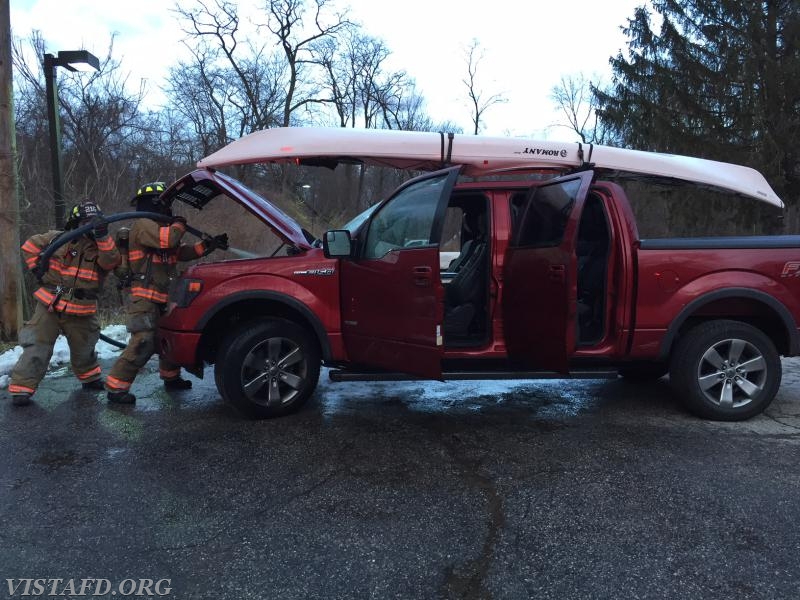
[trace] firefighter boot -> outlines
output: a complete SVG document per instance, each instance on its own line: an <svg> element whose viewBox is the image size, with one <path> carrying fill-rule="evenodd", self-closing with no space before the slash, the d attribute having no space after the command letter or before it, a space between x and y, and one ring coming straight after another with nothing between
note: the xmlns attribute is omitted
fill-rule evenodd
<svg viewBox="0 0 800 600"><path fill-rule="evenodd" d="M104 383L102 379L98 379L82 383L82 387L84 390L95 391L100 391L105 389Z"/></svg>
<svg viewBox="0 0 800 600"><path fill-rule="evenodd" d="M109 403L121 404L134 404L136 401L136 397L132 393L125 391L109 391L107 394L107 398Z"/></svg>
<svg viewBox="0 0 800 600"><path fill-rule="evenodd" d="M12 404L15 406L23 406L31 404L31 394L27 393L23 393L19 394L12 394Z"/></svg>
<svg viewBox="0 0 800 600"><path fill-rule="evenodd" d="M164 387L168 390L186 390L192 388L192 382L184 379L179 376L179 377L172 379L164 380Z"/></svg>

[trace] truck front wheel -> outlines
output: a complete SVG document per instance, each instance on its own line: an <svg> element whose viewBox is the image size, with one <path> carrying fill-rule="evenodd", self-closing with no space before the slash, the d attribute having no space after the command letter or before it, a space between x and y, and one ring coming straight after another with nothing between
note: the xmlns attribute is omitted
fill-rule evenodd
<svg viewBox="0 0 800 600"><path fill-rule="evenodd" d="M679 341L674 349L670 366L670 381L676 393L690 411L703 418L725 421L735 421L744 420L762 412L771 403L779 388L782 375L780 357L772 341L762 332L749 324L730 320L707 321L688 331Z"/></svg>
<svg viewBox="0 0 800 600"><path fill-rule="evenodd" d="M215 366L215 377L221 396L247 416L253 418L270 418L294 412L304 404L316 388L320 369L320 354L316 342L303 327L293 322L282 319L266 319L253 323L249 323L231 334L222 345Z"/></svg>

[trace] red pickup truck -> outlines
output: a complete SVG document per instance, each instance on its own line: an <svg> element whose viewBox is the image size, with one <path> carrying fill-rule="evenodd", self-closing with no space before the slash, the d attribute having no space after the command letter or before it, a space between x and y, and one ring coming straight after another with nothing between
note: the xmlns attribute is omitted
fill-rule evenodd
<svg viewBox="0 0 800 600"><path fill-rule="evenodd" d="M641 239L624 189L603 175L624 170L647 176L674 178L783 206L762 176L749 168L703 160L610 148L506 138L319 128L270 129L242 138L199 162L199 168L171 185L164 197L200 208L221 195L235 201L272 228L284 245L272 256L193 265L173 287L170 310L160 323L160 350L173 361L200 375L205 364L214 364L216 384L222 397L253 418L273 417L297 410L315 390L323 364L334 380L421 378L441 380L460 379L608 377L655 379L667 374L678 398L697 416L722 420L743 420L762 412L774 398L781 382L781 356L797 355L800 344L800 237L789 236ZM316 240L274 205L217 168L245 163L376 164L425 171L341 228ZM529 170L552 175L532 180L517 176ZM444 254L455 239L456 254Z"/></svg>

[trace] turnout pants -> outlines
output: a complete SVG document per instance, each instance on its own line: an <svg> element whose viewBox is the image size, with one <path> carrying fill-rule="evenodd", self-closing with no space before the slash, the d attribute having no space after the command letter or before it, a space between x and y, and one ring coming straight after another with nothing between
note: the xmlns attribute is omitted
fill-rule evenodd
<svg viewBox="0 0 800 600"><path fill-rule="evenodd" d="M137 374L156 351L156 335L157 323L165 308L164 304L155 303L141 298L133 298L128 306L127 317L127 328L131 335L127 345L122 354L115 363L106 379L106 388L110 391L125 391L129 390ZM165 380L177 379L180 375L180 368L173 363L160 357L159 362L159 369L160 377Z"/></svg>
<svg viewBox="0 0 800 600"><path fill-rule="evenodd" d="M69 346L71 367L73 372L83 384L99 379L101 375L101 369L98 363L95 347L99 338L100 329L97 315L80 316L51 312L41 302L36 302L34 313L31 319L25 323L18 337L23 352L12 372L8 390L12 394L33 393L45 375L52 355L55 342L60 333L65 335Z"/></svg>

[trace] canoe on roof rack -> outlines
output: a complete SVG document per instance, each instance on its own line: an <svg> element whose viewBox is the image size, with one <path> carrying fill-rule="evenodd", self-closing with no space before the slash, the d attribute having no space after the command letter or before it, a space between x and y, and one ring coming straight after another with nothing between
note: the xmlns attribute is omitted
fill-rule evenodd
<svg viewBox="0 0 800 600"><path fill-rule="evenodd" d="M759 172L748 167L704 159L588 144L536 140L524 138L479 136L430 132L314 127L270 128L252 133L229 144L198 162L198 167L215 168L238 164L259 163L291 163L334 167L339 163L364 164L418 170L433 170L452 165L463 165L463 174L477 176L529 169L553 169L566 171L590 165L597 170L610 170L676 179L721 188L783 208L784 204Z"/></svg>

